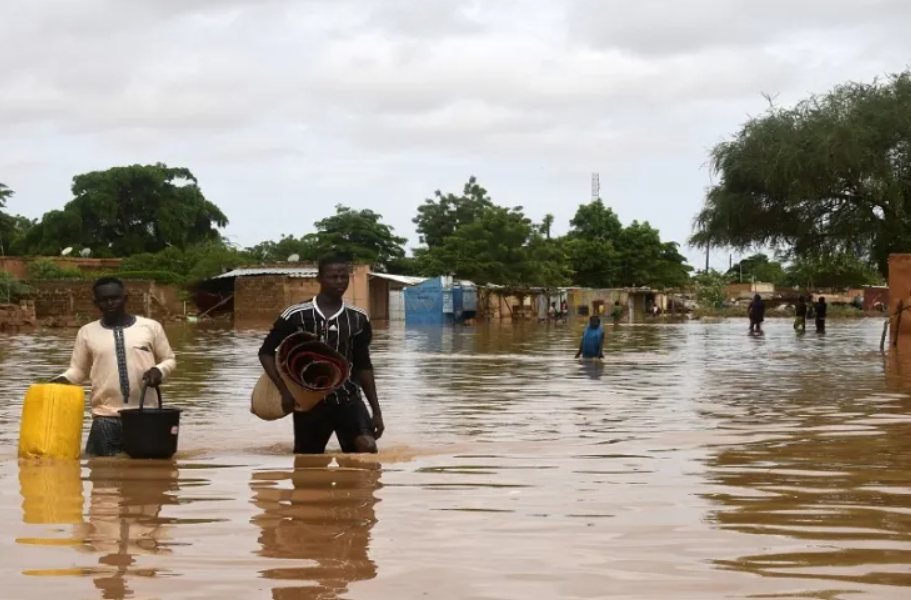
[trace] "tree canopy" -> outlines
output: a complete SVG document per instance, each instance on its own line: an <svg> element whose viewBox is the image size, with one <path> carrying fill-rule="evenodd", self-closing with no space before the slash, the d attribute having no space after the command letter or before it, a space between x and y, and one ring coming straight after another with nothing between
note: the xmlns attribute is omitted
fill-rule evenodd
<svg viewBox="0 0 911 600"><path fill-rule="evenodd" d="M734 264L727 273L727 277L732 281L773 283L781 286L785 280L785 270L782 263L770 259L766 254L758 253L745 258Z"/></svg>
<svg viewBox="0 0 911 600"><path fill-rule="evenodd" d="M749 120L733 138L716 146L711 153L711 167L720 179L708 192L703 210L697 215L692 243L702 248L708 245L738 248L773 247L785 251L790 258L826 259L853 254L886 274L889 253L911 251L911 70L871 83L845 83L825 94L812 96L790 108L771 106L763 115Z"/></svg>
<svg viewBox="0 0 911 600"><path fill-rule="evenodd" d="M47 213L26 235L25 243L29 254L56 255L65 247L91 248L94 255L125 256L140 253L155 253L172 246L182 248L220 239L219 229L227 225L228 219L217 206L205 198L193 173L187 168L171 168L159 163L154 165L134 165L87 173L74 177L72 188L74 198L61 209Z"/></svg>

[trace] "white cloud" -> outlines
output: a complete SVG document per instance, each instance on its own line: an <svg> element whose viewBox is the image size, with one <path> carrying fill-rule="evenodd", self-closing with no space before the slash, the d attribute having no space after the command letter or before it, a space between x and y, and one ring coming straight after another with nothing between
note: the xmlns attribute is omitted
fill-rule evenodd
<svg viewBox="0 0 911 600"><path fill-rule="evenodd" d="M376 209L413 240L413 209L436 188L457 190L473 172L505 205L523 204L536 219L552 211L563 230L577 203L587 200L590 172L601 171L603 194L625 221L648 219L668 237L684 242L708 181L704 165L709 148L765 106L760 91L779 95L779 102L789 102L847 79L867 79L908 66L911 43L900 27L911 21L911 4L904 0L709 0L620 2L612 0L297 0L7 0L0 4L0 32L6 50L0 54L0 180L17 190L13 208L34 216L64 203L74 173L121 164L160 160L193 168L206 190L231 218L230 233L246 244L284 232L302 233L339 203Z"/></svg>

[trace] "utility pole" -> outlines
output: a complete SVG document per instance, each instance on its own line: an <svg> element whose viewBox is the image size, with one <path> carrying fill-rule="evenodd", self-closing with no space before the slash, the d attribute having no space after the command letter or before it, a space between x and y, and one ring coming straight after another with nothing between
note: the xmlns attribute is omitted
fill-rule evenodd
<svg viewBox="0 0 911 600"><path fill-rule="evenodd" d="M709 271L709 256L710 246L708 243L706 246L705 271L707 274Z"/></svg>

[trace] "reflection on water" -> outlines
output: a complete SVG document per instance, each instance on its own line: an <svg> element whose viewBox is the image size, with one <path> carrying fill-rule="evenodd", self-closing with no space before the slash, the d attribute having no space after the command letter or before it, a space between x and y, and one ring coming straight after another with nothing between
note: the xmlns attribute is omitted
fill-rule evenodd
<svg viewBox="0 0 911 600"><path fill-rule="evenodd" d="M3 599L85 598L194 600L211 599L453 598L458 600L648 598L699 600L742 598L907 598L911 575L911 346L885 356L877 352L882 322L832 323L826 336L795 335L789 322L771 320L762 337L748 337L744 323L608 327L604 361L573 361L582 326L525 324L451 329L377 328L374 360L388 429L378 457L291 457L291 422L260 422L248 414L248 394L260 371L256 354L263 332L183 326L169 332L181 366L164 390L167 403L184 408L179 453L174 462L138 463L110 459L69 463L17 463L15 455L21 401L28 383L59 373L68 360L73 331L0 337L0 541Z"/></svg>
<svg viewBox="0 0 911 600"><path fill-rule="evenodd" d="M380 486L380 465L375 463L366 463L340 457L336 468L329 468L331 457L299 457L295 458L292 471L255 471L250 485L255 506L262 511L251 520L261 531L258 540L262 547L260 556L287 561L289 565L267 568L261 575L282 585L273 588L273 599L280 600L334 599L342 597L352 582L368 580L376 577L376 566L368 554L370 531L376 520L374 504L378 501L374 493Z"/></svg>

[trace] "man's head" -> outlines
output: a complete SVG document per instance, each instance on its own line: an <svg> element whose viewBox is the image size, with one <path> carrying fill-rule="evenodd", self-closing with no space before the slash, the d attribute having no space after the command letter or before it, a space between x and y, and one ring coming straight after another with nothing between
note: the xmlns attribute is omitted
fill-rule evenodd
<svg viewBox="0 0 911 600"><path fill-rule="evenodd" d="M592 316L590 317L589 326L592 328L596 328L600 327L601 321L599 317L597 316Z"/></svg>
<svg viewBox="0 0 911 600"><path fill-rule="evenodd" d="M116 317L125 313L127 298L124 283L119 279L115 277L102 277L93 283L93 288L94 304L102 313L104 317Z"/></svg>
<svg viewBox="0 0 911 600"><path fill-rule="evenodd" d="M754 297L754 301L758 302L761 300L761 296L759 294L755 294Z"/></svg>
<svg viewBox="0 0 911 600"><path fill-rule="evenodd" d="M825 302L825 298L821 296L820 296L818 300L820 304L821 303L824 304Z"/></svg>
<svg viewBox="0 0 911 600"><path fill-rule="evenodd" d="M341 299L347 290L349 284L350 262L343 258L336 256L329 256L321 259L318 264L318 281L320 285L320 293L326 296L333 298Z"/></svg>
<svg viewBox="0 0 911 600"><path fill-rule="evenodd" d="M801 294L798 298L798 302L804 302L805 300L804 296L802 295Z"/></svg>

